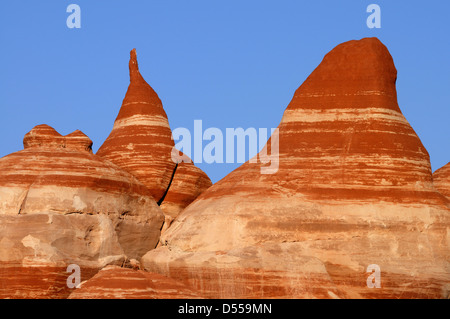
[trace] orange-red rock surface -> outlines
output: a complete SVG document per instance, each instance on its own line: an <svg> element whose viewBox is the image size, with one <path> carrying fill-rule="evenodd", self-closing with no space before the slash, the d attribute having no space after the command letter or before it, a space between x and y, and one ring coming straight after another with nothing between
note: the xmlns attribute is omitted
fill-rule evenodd
<svg viewBox="0 0 450 319"><path fill-rule="evenodd" d="M139 71L135 48L130 53L129 69L130 73L130 84L118 115L116 119L111 133L96 154L104 157L135 176L148 188L157 202L162 198L168 186L176 164L171 158L171 153L174 143L168 120L161 101L156 93L143 78Z"/></svg>
<svg viewBox="0 0 450 319"><path fill-rule="evenodd" d="M80 265L83 278L87 278L107 264L122 264L126 259L139 258L158 243L164 215L152 197L148 189L134 177L117 166L91 153L92 141L79 130L64 137L47 125L38 125L24 137L24 150L0 158L0 297L56 297L59 291L59 297L68 295L66 284L66 266L73 263ZM37 276L34 280L33 273Z"/></svg>
<svg viewBox="0 0 450 319"><path fill-rule="evenodd" d="M73 290L68 299L196 299L200 298L199 294L180 283L172 279L159 274L115 266L107 266L90 279L82 283L79 288Z"/></svg>
<svg viewBox="0 0 450 319"><path fill-rule="evenodd" d="M174 143L167 116L163 108L162 103L157 94L143 78L139 71L135 48L130 53L129 69L130 73L130 84L111 133L99 150L96 154L109 160L137 177L151 192L155 200L159 203L166 214L168 224L175 217L202 192L212 184L208 176L193 164L189 159L176 165L179 159L184 159L185 155L177 156L175 162L172 158L172 152L174 148Z"/></svg>
<svg viewBox="0 0 450 319"><path fill-rule="evenodd" d="M212 297L231 298L250 298L287 296L296 297L348 297L423 298L448 297L450 284L449 251L449 200L434 189L428 153L398 107L395 85L397 74L392 58L385 46L375 37L340 44L324 57L322 62L299 88L285 111L277 132L267 144L279 145L279 168L274 174L260 174L263 164L247 162L203 193L176 218L161 240L163 246L146 254L141 260L145 269L171 276ZM381 270L381 288L368 288L366 284L366 268L373 263L379 265Z"/></svg>
<svg viewBox="0 0 450 319"><path fill-rule="evenodd" d="M447 163L446 165L437 170L433 173L433 183L435 187L440 193L444 195L448 198L450 199L450 163Z"/></svg>

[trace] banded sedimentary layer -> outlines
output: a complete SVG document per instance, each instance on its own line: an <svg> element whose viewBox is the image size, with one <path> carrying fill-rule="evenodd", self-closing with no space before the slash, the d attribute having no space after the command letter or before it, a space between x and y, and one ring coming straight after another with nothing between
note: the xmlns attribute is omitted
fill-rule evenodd
<svg viewBox="0 0 450 319"><path fill-rule="evenodd" d="M59 291L61 296L67 295L66 279L68 275L65 268L71 263L81 266L83 279L89 274L93 274L107 264L121 264L131 258L139 258L150 249L154 248L158 242L164 215L152 197L148 189L134 177L117 166L92 153L92 141L79 130L64 137L47 125L38 125L24 136L24 150L11 154L0 159L0 275L0 292L3 297L56 297ZM35 280L26 276L32 272L28 267L33 267L36 276L43 277Z"/></svg>
<svg viewBox="0 0 450 319"><path fill-rule="evenodd" d="M196 292L182 284L170 278L158 274L137 270L115 266L107 266L90 279L82 283L79 288L75 290L70 294L69 299L197 299L201 297Z"/></svg>
<svg viewBox="0 0 450 319"><path fill-rule="evenodd" d="M447 163L446 165L440 168L433 173L433 183L435 187L440 193L444 195L448 198L450 199L450 163Z"/></svg>

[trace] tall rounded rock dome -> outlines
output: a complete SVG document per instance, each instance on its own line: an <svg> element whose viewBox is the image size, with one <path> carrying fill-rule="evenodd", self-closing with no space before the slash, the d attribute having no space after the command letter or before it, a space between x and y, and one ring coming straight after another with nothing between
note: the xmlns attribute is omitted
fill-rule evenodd
<svg viewBox="0 0 450 319"><path fill-rule="evenodd" d="M396 85L397 72L389 51L376 37L342 43L335 47L296 91L283 116L280 125L257 158L278 147L278 169L271 174L261 174L261 168L268 164L247 162L204 192L180 214L160 240L165 245L143 256L143 264L147 270L173 274L198 289L204 287L205 294L214 298L256 298L281 296L291 298L374 298L446 297L449 290L449 200L434 188L429 155L419 138L401 112L397 102ZM378 264L384 276L382 289L367 289L365 272L370 264ZM250 283L259 280L261 284L257 289Z"/></svg>

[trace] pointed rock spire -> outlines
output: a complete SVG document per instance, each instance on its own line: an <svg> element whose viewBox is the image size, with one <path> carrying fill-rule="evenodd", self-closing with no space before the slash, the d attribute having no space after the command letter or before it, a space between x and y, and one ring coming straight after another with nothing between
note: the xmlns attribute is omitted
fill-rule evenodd
<svg viewBox="0 0 450 319"><path fill-rule="evenodd" d="M145 82L145 81L140 74L137 59L137 55L136 50L135 48L130 51L129 71L130 75L130 82L141 81Z"/></svg>
<svg viewBox="0 0 450 319"><path fill-rule="evenodd" d="M130 73L130 83L118 115L115 121L112 132L98 151L97 155L102 156L137 177L150 191L155 200L159 201L166 191L176 164L171 159L171 151L174 144L167 116L163 108L161 101L156 93L140 74L135 49L130 52L129 69Z"/></svg>

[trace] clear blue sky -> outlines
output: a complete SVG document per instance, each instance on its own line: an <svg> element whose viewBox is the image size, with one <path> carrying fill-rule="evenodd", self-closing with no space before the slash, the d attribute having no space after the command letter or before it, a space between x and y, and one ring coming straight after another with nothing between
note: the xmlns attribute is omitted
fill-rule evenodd
<svg viewBox="0 0 450 319"><path fill-rule="evenodd" d="M387 46L393 57L398 73L397 88L400 108L419 136L430 154L433 171L450 161L450 26L450 1L260 1L167 0L125 1L73 0L31 1L16 0L0 3L0 140L0 157L22 149L22 137L36 125L46 123L65 135L79 128L92 139L95 152L109 134L129 83L128 70L129 51L136 47L141 73L161 98L172 128L185 127L192 130L194 119L202 119L204 127L217 127L225 131L226 127L276 128L295 91L320 62L325 54L339 43L354 39L376 36ZM199 164L215 183L240 164ZM71 2L81 6L81 29L69 29L66 25L66 8ZM369 29L366 25L366 8L371 2L381 6L381 29Z"/></svg>

